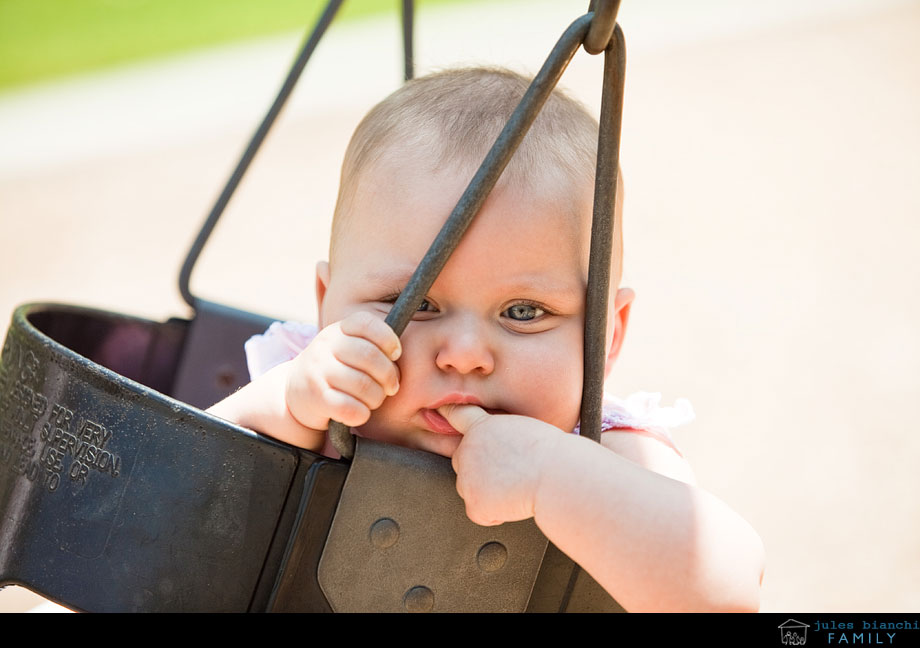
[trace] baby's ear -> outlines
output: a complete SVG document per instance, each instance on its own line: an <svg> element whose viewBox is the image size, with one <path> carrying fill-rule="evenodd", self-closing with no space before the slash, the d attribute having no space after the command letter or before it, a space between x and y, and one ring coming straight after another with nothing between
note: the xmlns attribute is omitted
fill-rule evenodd
<svg viewBox="0 0 920 648"><path fill-rule="evenodd" d="M608 327L613 326L613 334L609 344L605 369L605 378L609 375L621 349L628 322L631 306L635 298L635 292L629 288L621 288L616 293L612 310L609 316L612 321L608 321Z"/></svg>
<svg viewBox="0 0 920 648"><path fill-rule="evenodd" d="M316 272L315 287L318 313L317 316L318 327L322 328L324 324L322 320L322 307L325 296L330 280L330 267L328 261L318 261L316 268Z"/></svg>

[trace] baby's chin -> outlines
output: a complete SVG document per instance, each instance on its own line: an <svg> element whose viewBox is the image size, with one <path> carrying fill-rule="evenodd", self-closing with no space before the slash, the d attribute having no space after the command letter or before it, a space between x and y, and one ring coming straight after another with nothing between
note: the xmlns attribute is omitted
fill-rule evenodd
<svg viewBox="0 0 920 648"><path fill-rule="evenodd" d="M404 430L382 430L367 426L355 429L355 433L361 437L412 449L420 450L446 457L451 458L462 440L462 435L456 434L441 434L422 429L410 427Z"/></svg>
<svg viewBox="0 0 920 648"><path fill-rule="evenodd" d="M443 456L447 458L451 458L456 450L459 446L462 440L462 436L458 435L452 436L439 435L435 438L431 439L426 439L426 443L420 443L418 449Z"/></svg>

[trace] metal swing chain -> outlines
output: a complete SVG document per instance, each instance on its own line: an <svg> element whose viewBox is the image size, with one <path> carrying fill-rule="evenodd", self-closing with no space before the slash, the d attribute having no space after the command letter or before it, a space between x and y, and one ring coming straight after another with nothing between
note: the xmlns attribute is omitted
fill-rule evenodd
<svg viewBox="0 0 920 648"><path fill-rule="evenodd" d="M616 24L616 19L621 0L590 0L588 11L594 14L594 19L584 42L585 50L590 54L595 55L605 51L610 44Z"/></svg>
<svg viewBox="0 0 920 648"><path fill-rule="evenodd" d="M583 44L590 53L605 52L605 62L590 255L590 265L586 299L584 380L581 413L581 435L600 441L605 355L605 344L609 278L625 66L625 44L622 33L615 21L619 0L591 2L588 13L574 21L560 38L526 92L385 320L398 335L402 333L495 184L578 48ZM330 441L343 458L350 459L354 456L355 440L348 427L332 420L329 429Z"/></svg>
<svg viewBox="0 0 920 648"><path fill-rule="evenodd" d="M581 410L581 435L600 442L603 404L603 387L606 365L606 337L611 258L615 217L615 205L619 166L619 147L621 132L625 74L625 39L622 31L615 21L620 0L602 1L585 41L585 49L591 54L599 42L589 45L592 36L606 39L597 53L604 51L604 64L595 183L594 212L592 224L589 277L586 297L585 352L582 405Z"/></svg>
<svg viewBox="0 0 920 648"><path fill-rule="evenodd" d="M345 0L329 0L312 31L307 36L277 96L253 136L201 228L187 255L179 274L179 290L185 302L195 309L198 299L191 293L189 286L191 274L200 254L231 198L293 90L313 52ZM402 21L404 60L404 80L412 79L414 71L413 44L414 0L402 0Z"/></svg>

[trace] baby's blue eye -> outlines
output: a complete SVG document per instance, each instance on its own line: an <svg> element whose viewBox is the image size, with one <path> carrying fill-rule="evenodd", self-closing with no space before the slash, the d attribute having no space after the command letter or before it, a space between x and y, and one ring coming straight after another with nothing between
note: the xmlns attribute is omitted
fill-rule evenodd
<svg viewBox="0 0 920 648"><path fill-rule="evenodd" d="M502 315L513 320L522 321L527 321L535 319L546 313L543 309L533 305L527 304L516 304L516 305L509 307Z"/></svg>
<svg viewBox="0 0 920 648"><path fill-rule="evenodd" d="M437 308L428 300L424 299L417 308L417 312L437 312ZM379 301L386 304L395 304L399 297L399 293L395 293L381 298L380 297Z"/></svg>

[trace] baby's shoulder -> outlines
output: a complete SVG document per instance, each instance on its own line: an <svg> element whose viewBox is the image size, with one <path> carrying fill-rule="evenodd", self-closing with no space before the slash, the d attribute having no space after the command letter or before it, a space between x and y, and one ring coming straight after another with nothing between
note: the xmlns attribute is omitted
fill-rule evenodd
<svg viewBox="0 0 920 648"><path fill-rule="evenodd" d="M671 428L691 422L695 417L691 404L687 399L677 399L673 406L661 406L661 393L638 392L625 399L605 395L602 426L602 446L650 470L691 484L695 481L691 469L670 433Z"/></svg>

